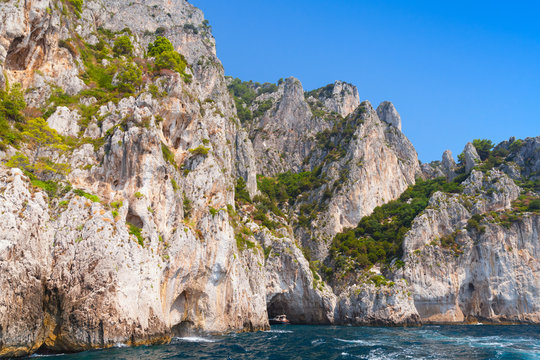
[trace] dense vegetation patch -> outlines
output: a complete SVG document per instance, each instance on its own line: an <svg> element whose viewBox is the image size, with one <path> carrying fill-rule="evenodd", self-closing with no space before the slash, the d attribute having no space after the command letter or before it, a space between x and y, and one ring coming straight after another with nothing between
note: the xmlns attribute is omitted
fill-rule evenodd
<svg viewBox="0 0 540 360"><path fill-rule="evenodd" d="M281 204L288 202L292 205L300 195L304 193L319 187L324 183L324 179L322 175L322 171L320 166L313 171L309 172L294 173L289 171L278 175L275 177L266 177L259 175L258 178L258 184L259 190L267 196L273 203Z"/></svg>
<svg viewBox="0 0 540 360"><path fill-rule="evenodd" d="M187 62L183 55L174 50L172 43L166 38L159 35L154 42L149 44L147 55L154 58L154 66L156 70L166 69L175 71L181 75L185 82L191 82L192 76L184 71L187 69Z"/></svg>
<svg viewBox="0 0 540 360"><path fill-rule="evenodd" d="M247 189L246 183L244 179L241 177L237 179L237 182L235 186L235 202L251 203L251 198Z"/></svg>
<svg viewBox="0 0 540 360"><path fill-rule="evenodd" d="M335 236L330 249L330 267L325 270L330 273L334 270L345 271L368 268L376 263L387 263L402 256L402 251L401 247L405 234L410 230L413 220L427 207L429 199L433 193L440 191L448 193L459 193L462 189L459 181L447 182L443 177L428 181L418 180L416 184L408 189L397 199L374 209L372 214L363 218L356 228L347 230Z"/></svg>
<svg viewBox="0 0 540 360"><path fill-rule="evenodd" d="M17 147L22 138L21 133L23 129L24 117L22 112L26 107L26 103L19 83L11 87L7 84L5 90L0 90L0 151L6 149L8 145Z"/></svg>

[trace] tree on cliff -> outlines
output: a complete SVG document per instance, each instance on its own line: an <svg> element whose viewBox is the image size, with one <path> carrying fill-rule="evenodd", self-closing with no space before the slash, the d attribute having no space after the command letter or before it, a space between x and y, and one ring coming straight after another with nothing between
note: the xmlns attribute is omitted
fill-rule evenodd
<svg viewBox="0 0 540 360"><path fill-rule="evenodd" d="M26 108L26 104L22 90L20 84L15 84L10 88L8 83L6 91L0 90L0 118L8 119L14 121L20 122L24 119L24 115L20 112Z"/></svg>
<svg viewBox="0 0 540 360"><path fill-rule="evenodd" d="M473 145L476 149L476 150L482 161L484 161L489 157L490 153L494 146L491 140L485 139L474 139L473 141Z"/></svg>
<svg viewBox="0 0 540 360"><path fill-rule="evenodd" d="M26 168L31 171L37 174L42 174L47 172L55 174L65 174L68 170L69 167L65 164L60 164L52 162L50 159L46 158L40 159L40 153L44 150L52 150L65 151L68 147L63 143L63 139L57 132L57 131L49 127L46 121L42 118L36 118L28 121L24 128L22 135L28 142L34 150L32 161Z"/></svg>

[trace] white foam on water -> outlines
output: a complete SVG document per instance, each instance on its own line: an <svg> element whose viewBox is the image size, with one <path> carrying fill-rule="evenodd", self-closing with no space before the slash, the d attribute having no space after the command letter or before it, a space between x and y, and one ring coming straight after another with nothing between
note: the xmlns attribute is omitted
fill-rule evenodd
<svg viewBox="0 0 540 360"><path fill-rule="evenodd" d="M116 348L126 348L129 346L126 344L122 343L118 343L113 346Z"/></svg>
<svg viewBox="0 0 540 360"><path fill-rule="evenodd" d="M312 345L316 346L322 344L326 342L324 339L314 339L316 340L312 340L311 343Z"/></svg>
<svg viewBox="0 0 540 360"><path fill-rule="evenodd" d="M376 346L380 344L373 342L362 340L349 340L337 338L334 338L334 340L350 344L355 344L367 346Z"/></svg>
<svg viewBox="0 0 540 360"><path fill-rule="evenodd" d="M293 333L293 331L285 330L268 330L263 332L270 333Z"/></svg>
<svg viewBox="0 0 540 360"><path fill-rule="evenodd" d="M184 342L203 343L214 343L218 340L211 339L195 336L191 336L189 337L175 337L174 340Z"/></svg>
<svg viewBox="0 0 540 360"><path fill-rule="evenodd" d="M32 354L28 357L53 357L66 355L64 353L60 353L58 354Z"/></svg>

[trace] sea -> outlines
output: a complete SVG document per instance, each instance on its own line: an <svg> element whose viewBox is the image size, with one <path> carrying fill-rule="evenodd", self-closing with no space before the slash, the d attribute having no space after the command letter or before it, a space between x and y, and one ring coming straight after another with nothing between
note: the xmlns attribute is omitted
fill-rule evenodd
<svg viewBox="0 0 540 360"><path fill-rule="evenodd" d="M364 327L284 325L272 326L271 330L252 333L231 334L220 336L192 336L175 338L169 345L149 346L131 348L118 344L116 348L71 354L45 355L35 354L30 358L43 357L49 359L74 360L93 359L146 360L169 359L319 359L323 360L338 359L502 359L540 359L540 326L531 325L493 326L479 325L403 327Z"/></svg>

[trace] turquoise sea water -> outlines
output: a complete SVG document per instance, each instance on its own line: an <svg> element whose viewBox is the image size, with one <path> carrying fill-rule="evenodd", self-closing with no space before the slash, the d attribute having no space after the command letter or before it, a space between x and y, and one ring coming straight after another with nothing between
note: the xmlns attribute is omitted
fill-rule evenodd
<svg viewBox="0 0 540 360"><path fill-rule="evenodd" d="M111 349L74 354L56 355L34 355L33 358L42 356L48 359L74 360L93 359L148 360L167 359L320 359L324 360L337 359L534 359L540 359L540 326L426 326L415 328L308 326L285 325L272 327L270 331L254 333L233 334L222 336L198 336L178 338L168 345L133 348L120 347Z"/></svg>

